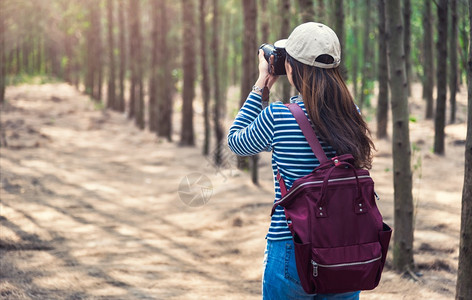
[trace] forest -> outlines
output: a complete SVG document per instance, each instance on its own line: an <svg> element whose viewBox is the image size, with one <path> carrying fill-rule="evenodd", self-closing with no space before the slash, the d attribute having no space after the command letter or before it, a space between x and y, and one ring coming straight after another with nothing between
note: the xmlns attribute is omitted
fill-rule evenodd
<svg viewBox="0 0 472 300"><path fill-rule="evenodd" d="M271 153L239 157L229 151L226 137L232 123L258 77L258 46L286 38L297 25L307 22L325 23L336 32L342 47L340 71L366 123L376 146L371 174L380 198L377 204L386 222L392 226L393 234L381 282L376 289L360 293L365 299L472 299L472 93L472 20L472 0L123 0L0 0L0 294L2 299L261 299L261 278L265 240L274 194ZM270 102L287 102L297 92L282 75L270 91Z"/></svg>

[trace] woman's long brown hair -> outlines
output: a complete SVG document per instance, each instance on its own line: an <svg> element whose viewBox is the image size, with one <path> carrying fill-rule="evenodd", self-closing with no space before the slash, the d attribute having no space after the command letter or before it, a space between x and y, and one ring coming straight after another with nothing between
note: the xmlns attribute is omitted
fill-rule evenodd
<svg viewBox="0 0 472 300"><path fill-rule="evenodd" d="M370 137L370 132L365 121L359 113L351 95L340 73L339 68L325 69L306 65L295 60L287 54L287 60L292 68L292 79L295 87L302 96L308 114L315 128L317 135L336 150L338 155L350 153L354 156L356 167L370 169L372 165L372 149L376 149ZM322 55L316 60L325 63L331 63L334 59L328 55Z"/></svg>

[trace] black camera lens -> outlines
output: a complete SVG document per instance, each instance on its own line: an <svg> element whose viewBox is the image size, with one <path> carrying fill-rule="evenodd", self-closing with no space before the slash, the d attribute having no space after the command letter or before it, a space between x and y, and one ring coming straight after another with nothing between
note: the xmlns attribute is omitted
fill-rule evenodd
<svg viewBox="0 0 472 300"><path fill-rule="evenodd" d="M262 44L258 49L262 49L264 53L264 57L269 64L269 73L273 75L286 75L285 65L286 53L284 48L278 48L273 45L269 44ZM271 65L270 58L273 54L274 60L272 64Z"/></svg>

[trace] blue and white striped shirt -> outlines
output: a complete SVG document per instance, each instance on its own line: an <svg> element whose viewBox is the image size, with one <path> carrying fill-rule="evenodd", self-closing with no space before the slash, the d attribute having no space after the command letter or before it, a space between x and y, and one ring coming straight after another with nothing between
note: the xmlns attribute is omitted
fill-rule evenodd
<svg viewBox="0 0 472 300"><path fill-rule="evenodd" d="M272 103L262 111L261 95L251 92L236 117L228 135L228 143L231 150L238 155L243 156L253 155L263 151L272 151L272 165L275 193L275 202L281 198L281 194L278 181L276 180L277 168L281 174L288 191L295 180L308 174L319 164L295 119L287 107L281 102ZM291 234L288 228L283 208L278 206L271 219L271 223L266 238L272 240L282 240L291 239ZM333 158L337 154L332 147L319 140L328 158ZM289 101L298 103L307 115L302 99L298 96L294 96Z"/></svg>

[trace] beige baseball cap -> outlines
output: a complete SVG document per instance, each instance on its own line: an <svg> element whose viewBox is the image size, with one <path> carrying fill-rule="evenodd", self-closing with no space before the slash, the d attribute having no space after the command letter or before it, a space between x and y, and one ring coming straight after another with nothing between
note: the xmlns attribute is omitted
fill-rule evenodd
<svg viewBox="0 0 472 300"><path fill-rule="evenodd" d="M335 32L330 28L324 24L313 22L309 22L300 25L295 28L287 39L280 40L275 43L274 46L280 48L284 48L288 54L299 62L312 66L328 69L337 67L341 61L341 49L339 40ZM316 59L321 55L329 55L334 58L334 63L328 64L316 61Z"/></svg>

